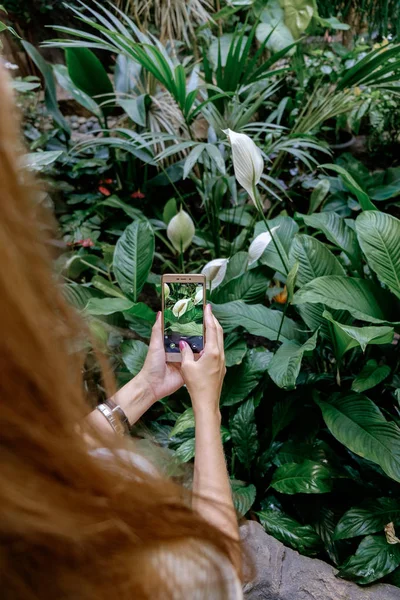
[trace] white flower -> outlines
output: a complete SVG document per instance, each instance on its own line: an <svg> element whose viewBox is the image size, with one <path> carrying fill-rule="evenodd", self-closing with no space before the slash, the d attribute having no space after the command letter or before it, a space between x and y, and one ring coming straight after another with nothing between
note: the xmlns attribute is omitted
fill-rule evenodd
<svg viewBox="0 0 400 600"><path fill-rule="evenodd" d="M9 70L15 70L19 69L18 65L15 64L10 62L5 62L4 65L5 68Z"/></svg>
<svg viewBox="0 0 400 600"><path fill-rule="evenodd" d="M249 258L249 265L251 265L259 259L263 254L265 250L273 239L269 232L263 232L256 237L250 245L248 252ZM276 226L271 229L272 235L280 226Z"/></svg>
<svg viewBox="0 0 400 600"><path fill-rule="evenodd" d="M164 293L164 300L165 300L169 297L170 293L170 289L167 283L164 283L163 289Z"/></svg>
<svg viewBox="0 0 400 600"><path fill-rule="evenodd" d="M205 275L207 284L211 284L211 290L215 289L223 280L225 276L227 268L228 263L228 259L221 258L219 259L215 259L207 263L204 267L201 272Z"/></svg>
<svg viewBox="0 0 400 600"><path fill-rule="evenodd" d="M168 225L167 231L167 235L173 246L178 252L185 251L191 243L195 233L194 223L188 213L182 210L182 207L179 212L172 218Z"/></svg>
<svg viewBox="0 0 400 600"><path fill-rule="evenodd" d="M223 131L227 136L232 148L232 157L235 176L239 184L247 191L254 203L256 203L254 192L254 188L260 180L264 167L264 161L260 150L251 138L245 134L237 133L229 129Z"/></svg>
<svg viewBox="0 0 400 600"><path fill-rule="evenodd" d="M203 302L203 287L200 287L196 293L194 299L194 304L196 305L202 302Z"/></svg>
<svg viewBox="0 0 400 600"><path fill-rule="evenodd" d="M172 311L175 317L180 318L186 311L190 302L190 298L186 298L188 299L182 299L177 301L172 309Z"/></svg>

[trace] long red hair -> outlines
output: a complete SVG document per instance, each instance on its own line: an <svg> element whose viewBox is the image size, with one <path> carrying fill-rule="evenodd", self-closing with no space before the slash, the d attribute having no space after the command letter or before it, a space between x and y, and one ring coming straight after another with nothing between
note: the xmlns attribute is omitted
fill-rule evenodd
<svg viewBox="0 0 400 600"><path fill-rule="evenodd" d="M189 540L195 540L213 547L226 556L231 542L192 511L186 492L169 480L144 474L119 458L117 451L123 442L113 436L105 438L93 431L91 435L99 447L108 447L115 457L115 469L105 468L104 461L91 455L78 426L89 411L82 384L82 356L76 352L75 340L81 338L85 326L73 309L67 305L53 274L49 238L49 216L41 204L41 198L37 185L21 165L22 155L18 121L8 78L0 66L0 180L1 184L0 259L0 587L3 600L59 599L100 600L142 598L176 598L181 581L164 581L161 572L151 567L148 557L156 548L173 549L177 560ZM207 568L218 571L218 566L210 558Z"/></svg>

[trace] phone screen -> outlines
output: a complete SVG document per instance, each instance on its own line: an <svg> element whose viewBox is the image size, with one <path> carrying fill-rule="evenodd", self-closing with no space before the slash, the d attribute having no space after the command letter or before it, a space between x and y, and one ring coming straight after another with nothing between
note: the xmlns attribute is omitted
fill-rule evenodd
<svg viewBox="0 0 400 600"><path fill-rule="evenodd" d="M170 282L164 284L164 341L165 351L169 353L180 353L179 344L180 340L186 341L189 345L194 353L199 353L204 348L203 313L203 284L191 283Z"/></svg>

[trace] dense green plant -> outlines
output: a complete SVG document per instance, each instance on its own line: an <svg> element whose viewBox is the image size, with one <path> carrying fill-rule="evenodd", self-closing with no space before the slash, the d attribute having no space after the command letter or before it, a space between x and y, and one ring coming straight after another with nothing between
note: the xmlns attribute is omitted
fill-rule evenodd
<svg viewBox="0 0 400 600"><path fill-rule="evenodd" d="M400 527L400 380L399 375L400 221L395 217L400 189L398 167L372 173L347 153L334 162L322 137L328 119L359 110L368 93L397 93L400 65L398 44L354 50L351 54L337 47L326 60L302 51L298 32L277 51L271 50L271 30L256 45L258 22L239 23L240 10L233 5L219 18L230 30L216 42L213 27L197 36L198 65L186 49L180 53L139 29L133 20L96 2L88 7L81 3L75 14L92 33L58 26L58 31L70 37L48 44L65 47L66 65L48 65L32 45L23 44L43 74L46 88L45 104L55 127L31 142L31 150L44 150L29 156L31 167L43 170L51 184L57 185L63 200L55 205L67 250L55 265L64 279L66 297L84 314L99 345L108 353L120 384L139 372L145 358L151 328L160 305L160 274L167 271L199 272L212 259L220 275L210 282L208 298L224 329L227 372L221 399L222 432L238 513L257 515L267 531L302 553L324 557L340 568L340 576L365 584L392 575L394 583L400 571L400 548L385 541L384 526ZM172 462L189 462L194 456L194 418L185 389L156 405L136 434L149 436L169 450ZM223 129L249 134L262 150L268 166L250 195L257 200L255 206L236 185L229 146ZM56 81L98 119L98 128L89 139L76 142L56 100ZM94 51L110 51L117 58L113 82ZM191 232L184 244L168 225L179 222L183 210ZM301 23L301 34L317 19L314 12ZM93 371L93 356L88 348L88 369ZM329 61L332 71L320 69ZM286 12L295 3L285 2Z"/></svg>

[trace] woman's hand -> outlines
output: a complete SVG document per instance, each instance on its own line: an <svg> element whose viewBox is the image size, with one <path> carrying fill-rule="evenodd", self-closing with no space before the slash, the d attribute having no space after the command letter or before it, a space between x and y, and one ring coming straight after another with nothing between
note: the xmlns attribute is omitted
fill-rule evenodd
<svg viewBox="0 0 400 600"><path fill-rule="evenodd" d="M161 312L159 312L155 323L152 329L152 333L148 353L143 368L134 380L134 381L143 383L148 390L149 397L151 398L153 403L177 391L184 383L179 365L172 363L166 363L162 326Z"/></svg>
<svg viewBox="0 0 400 600"><path fill-rule="evenodd" d="M215 414L219 414L219 403L223 381L226 371L224 352L223 330L215 317L213 316L210 303L205 310L206 344L199 360L195 361L193 353L189 345L182 340L179 344L182 356L181 371L184 381L191 397L195 415L202 411L210 412Z"/></svg>

